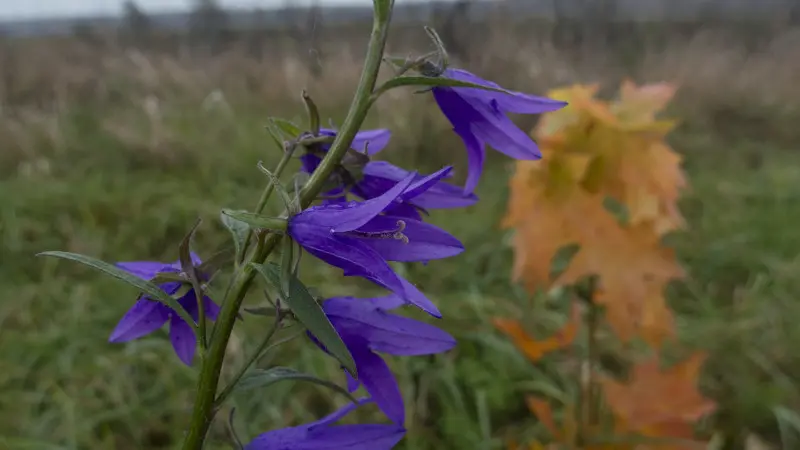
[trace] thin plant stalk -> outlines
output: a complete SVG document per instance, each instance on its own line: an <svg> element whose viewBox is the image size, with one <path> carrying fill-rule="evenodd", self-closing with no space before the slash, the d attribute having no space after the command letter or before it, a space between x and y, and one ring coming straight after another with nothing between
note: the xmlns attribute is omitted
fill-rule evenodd
<svg viewBox="0 0 800 450"><path fill-rule="evenodd" d="M255 273L250 263L263 263L281 239L281 235L272 233L264 241L259 240L256 248L248 256L234 276L232 287L225 298L200 372L196 397L189 429L182 447L183 450L201 450L207 433L213 419L216 396L227 345L239 311ZM370 106L370 98L374 90L384 53L391 17L391 11L380 13L376 10L364 65L354 98L344 122L326 156L311 176L301 192L300 201L302 208L308 207L322 190L326 181L349 149L356 134L364 122Z"/></svg>

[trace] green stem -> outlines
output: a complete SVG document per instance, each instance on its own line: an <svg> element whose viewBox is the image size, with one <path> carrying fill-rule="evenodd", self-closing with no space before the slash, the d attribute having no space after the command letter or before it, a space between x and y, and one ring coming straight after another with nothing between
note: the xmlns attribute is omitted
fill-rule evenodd
<svg viewBox="0 0 800 450"><path fill-rule="evenodd" d="M263 190L254 212L259 215L264 209L275 188L274 183L269 183L267 187ZM292 146L286 150L276 167L274 173L276 177L280 177L283 171L288 164L292 157L295 147ZM254 233L250 233L244 243L243 248L240 256L244 259L251 242L252 234ZM237 261L240 265L242 261Z"/></svg>
<svg viewBox="0 0 800 450"><path fill-rule="evenodd" d="M226 400L237 384L250 368L262 356L270 341L277 331L280 329L283 316L282 312L280 310L276 310L276 319L272 326L256 350L252 353L250 357L234 376L232 379L216 398L215 403L216 407L218 407Z"/></svg>
<svg viewBox="0 0 800 450"><path fill-rule="evenodd" d="M208 350L208 355L203 364L199 377L197 393L189 429L182 447L183 450L201 450L207 433L213 418L215 399L228 341L234 326L237 315L254 275L254 270L249 262L263 263L282 237L277 234L271 234L250 253L249 261L241 266L234 276L232 287L223 303ZM329 151L302 190L300 198L302 208L308 207L319 194L330 175L349 149L356 134L361 127L371 105L369 99L375 87L387 38L391 14L379 14L375 13L365 62L355 95L346 118ZM262 210L267 200L258 202ZM262 199L268 196L266 191Z"/></svg>
<svg viewBox="0 0 800 450"><path fill-rule="evenodd" d="M198 280L193 276L192 283L197 303L198 313L197 341L200 348L200 353L201 360L204 360L207 347L207 341L206 324L207 324L204 300L205 295Z"/></svg>

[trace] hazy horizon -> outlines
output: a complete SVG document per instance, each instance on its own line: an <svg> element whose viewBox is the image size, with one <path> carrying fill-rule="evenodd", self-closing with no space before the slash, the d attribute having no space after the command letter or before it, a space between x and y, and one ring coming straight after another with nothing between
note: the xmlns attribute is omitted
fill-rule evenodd
<svg viewBox="0 0 800 450"><path fill-rule="evenodd" d="M6 0L0 4L0 21L16 20L94 16L108 16L121 14L124 0L33 0L10 3ZM313 0L218 0L225 9L274 8L288 4L301 6L313 4ZM152 13L189 10L195 0L133 0L141 9L148 13ZM356 5L369 6L373 0L320 0L323 5ZM431 0L396 0L397 4L426 2Z"/></svg>

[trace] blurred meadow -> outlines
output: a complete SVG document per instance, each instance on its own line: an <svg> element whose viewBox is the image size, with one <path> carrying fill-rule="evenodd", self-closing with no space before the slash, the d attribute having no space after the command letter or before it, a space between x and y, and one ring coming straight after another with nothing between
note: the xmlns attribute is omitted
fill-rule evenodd
<svg viewBox="0 0 800 450"><path fill-rule="evenodd" d="M135 292L80 266L33 256L43 250L62 250L87 254L109 261L176 260L178 242L199 215L205 221L196 243L200 255L209 255L229 237L218 221L219 208L252 208L266 182L255 163L280 157L263 126L270 115L304 122L300 92L305 87L328 118L341 125L360 69L370 23L329 25L308 11L278 27L226 27L218 10L194 16L205 25L182 34L158 28L131 9L119 30L81 25L68 37L3 37L0 45L0 449L171 449L179 445L195 391L195 373L178 362L164 332L123 345L106 343L112 328L135 299ZM577 83L601 83L603 93L613 94L625 77L640 83L671 81L680 87L666 114L681 119L668 141L683 157L690 185L680 204L689 226L670 238L690 276L670 288L669 305L677 312L681 343L710 353L701 378L702 391L720 405L707 426L728 436L726 449L744 448L750 435L758 435L766 448L800 449L800 301L800 82L800 28L789 14L763 21L593 22L513 19L502 3L477 21L450 5L432 17L457 65L513 89L543 95L550 89ZM434 357L390 358L407 401L409 430L403 449L499 449L546 431L526 406L525 394L564 383L572 374L557 365L530 364L491 323L492 316L521 316L536 329L552 331L554 318L546 302L512 282L511 232L499 227L507 206L511 161L493 152L478 191L482 201L467 210L434 212L431 220L464 241L467 252L425 266L397 266L444 311L440 325L459 339L455 351ZM392 129L392 142L380 157L427 173L453 162L460 183L466 167L464 148L429 96L393 91L368 116L367 127ZM285 382L263 391L247 391L234 396L236 428L243 436L315 419L346 400L313 385ZM300 338L287 345L272 362L295 366L340 383L345 379L335 363ZM377 292L371 285L347 278L309 257L304 259L303 280L325 294L367 295ZM228 376L244 361L268 320L249 315L235 328L224 371ZM407 20L394 24L388 52L397 55L430 51L421 23ZM226 409L219 413L208 449L227 448ZM532 130L536 118L524 117L518 124Z"/></svg>

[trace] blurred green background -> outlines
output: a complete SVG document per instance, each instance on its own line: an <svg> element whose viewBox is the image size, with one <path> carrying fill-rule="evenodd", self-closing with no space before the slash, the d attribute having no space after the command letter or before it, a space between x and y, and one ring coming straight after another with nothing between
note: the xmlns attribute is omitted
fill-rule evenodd
<svg viewBox="0 0 800 450"><path fill-rule="evenodd" d="M106 343L110 332L135 299L134 291L77 265L33 257L44 249L80 252L110 261L177 259L177 243L199 215L206 220L195 245L207 257L228 238L217 219L220 208L252 208L266 181L255 165L279 156L264 128L267 116L303 121L300 89L307 88L326 116L341 124L359 69L369 23L307 27L304 20L282 27L238 29L224 23L187 33L160 30L130 11L119 30L77 25L69 38L1 38L0 50L0 449L175 449L188 421L196 375L175 358L165 332L123 345ZM690 276L670 291L670 304L678 313L681 338L689 347L710 351L702 390L720 403L714 426L735 438L728 447L738 449L749 432L786 449L799 448L800 304L795 296L800 289L800 104L800 29L787 24L695 23L620 23L588 28L579 22L512 22L502 7L476 24L448 9L434 18L459 65L512 89L535 93L577 82L598 82L612 94L624 76L639 82L673 81L682 87L667 114L682 120L669 143L684 156L691 187L681 204L690 226L673 239ZM390 359L406 397L410 426L404 449L500 449L511 439L547 434L525 407L524 396L537 384L562 386L572 374L528 362L490 325L490 318L524 312L525 323L546 330L553 327L553 309L511 282L509 233L498 226L506 207L510 160L492 154L478 192L483 201L462 211L433 213L432 220L465 242L465 254L428 265L398 267L444 311L442 326L457 337L460 345L447 355ZM390 127L394 138L382 157L409 168L432 171L452 162L463 180L465 152L429 96L392 91L368 117L368 127ZM233 396L237 429L245 439L270 428L311 421L345 401L315 386L288 383ZM300 368L340 383L345 380L335 363L302 339L289 344L273 362ZM303 280L326 294L367 295L378 291L306 257ZM224 372L230 376L268 327L268 319L249 317L234 330ZM427 49L421 22L395 25L389 51L399 54ZM224 419L214 424L210 448L227 448ZM518 123L529 130L536 119L525 117Z"/></svg>

